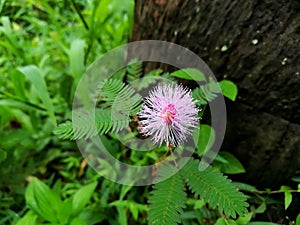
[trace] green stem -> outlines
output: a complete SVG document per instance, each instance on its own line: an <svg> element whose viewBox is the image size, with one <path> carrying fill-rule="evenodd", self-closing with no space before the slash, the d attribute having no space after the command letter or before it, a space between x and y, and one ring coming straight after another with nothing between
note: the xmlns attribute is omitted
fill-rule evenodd
<svg viewBox="0 0 300 225"><path fill-rule="evenodd" d="M76 4L74 0L71 0L72 5L74 8L76 12L79 16L81 21L84 25L84 26L88 31L89 29L89 27L84 18L83 15L82 15L80 10Z"/></svg>
<svg viewBox="0 0 300 225"><path fill-rule="evenodd" d="M261 194L272 194L283 193L287 192L294 193L300 193L300 190L284 190L268 191L264 191L256 190L258 191L253 190L239 189L239 190L247 192L250 192L256 194L254 193Z"/></svg>

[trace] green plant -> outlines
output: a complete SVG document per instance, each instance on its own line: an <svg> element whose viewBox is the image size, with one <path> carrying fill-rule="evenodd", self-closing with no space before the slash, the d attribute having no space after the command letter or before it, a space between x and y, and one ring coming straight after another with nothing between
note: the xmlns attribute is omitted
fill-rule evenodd
<svg viewBox="0 0 300 225"><path fill-rule="evenodd" d="M95 111L95 121L91 120L92 117L91 113L85 111L81 111L78 113L76 118L77 122L75 126L69 121L65 123L60 125L56 130L55 128L55 133L61 138L70 139L75 140L73 139L88 138L94 136L97 134L105 134L109 132L117 132L122 129L128 125L130 121L130 117L138 112L140 108L142 98L139 94L135 93L134 89L119 80L111 79L101 83L99 89L102 95L99 97L99 101L103 101L106 103L102 103L100 108ZM96 124L96 129L93 131L91 131L94 123ZM114 112L112 113L110 108L114 106Z"/></svg>
<svg viewBox="0 0 300 225"><path fill-rule="evenodd" d="M268 225L277 224L279 223L265 222L249 222L258 215L266 213L272 205L277 205L283 209L283 210L287 210L292 202L293 196L292 194L299 193L300 191L299 187L299 183L297 189L292 189L291 187L283 185L277 190L272 190L268 188L265 190L259 190L255 187L251 185L243 183L237 182L233 182L241 191L246 192L249 197L248 201L250 205L250 211L251 217L249 214L249 218L247 221L250 225L257 224ZM286 216L285 221L281 219L280 224L287 223L290 225L297 224L298 217L293 219ZM281 195L284 200L283 202L277 199L276 196ZM235 221L238 222L240 221Z"/></svg>
<svg viewBox="0 0 300 225"><path fill-rule="evenodd" d="M62 201L57 193L49 188L49 187L37 179L33 178L26 190L25 197L27 204L30 209L22 219L18 221L17 225L22 224L33 224L37 221L43 222L44 221L50 222L52 224L86 224L82 218L80 218L80 214L83 210L86 204L89 202L97 183L95 182L85 186L76 191L73 195L63 201Z"/></svg>
<svg viewBox="0 0 300 225"><path fill-rule="evenodd" d="M149 199L150 204L149 213L149 220L150 224L175 224L181 221L181 217L186 200L185 187L185 183L190 187L191 191L200 196L214 208L218 206L220 213L224 211L227 216L235 218L236 214L243 215L247 212L247 205L245 196L241 193L237 191L235 187L228 179L215 169L209 168L204 171L198 171L199 162L193 158L181 171L177 171L176 175L154 185L154 188ZM95 112L95 121L97 125L97 130L92 129L93 122L92 115L85 112L83 116L75 117L80 121L78 126L71 122L67 122L56 128L54 132L62 138L74 139L87 138L97 135L103 135L108 132L112 132L123 128L129 126L129 122L133 120L135 115L141 107L141 97L132 88L120 80L110 79L102 82L100 86L98 99L99 103ZM209 85L215 85L214 89L205 88L205 92L194 91L195 97L200 105L206 104L223 91L228 97L234 100L237 93L235 85L228 81L222 81L227 85L222 85L223 89L216 82L210 81L205 87ZM213 130L209 125L200 124L200 135L195 133L195 141L197 148L197 152L200 157L210 148L214 140L209 138ZM128 81L132 81L132 77L140 77L141 65L134 61L135 64L131 64L127 70L130 76L123 75ZM187 74L196 73L201 80L206 79L199 77L200 71L193 69L185 69L169 74L174 77L187 78ZM100 113L106 110L109 116L116 114L118 122L124 120L121 126L114 124L114 117L108 119L103 115L98 118L98 112ZM223 153L223 157L220 155L224 162L227 159L230 163L236 160L232 155ZM237 161L233 170L235 172L242 167ZM230 171L233 167L228 167L224 166L224 170ZM167 168L170 170L177 170L175 166ZM116 108L112 107L117 101ZM199 137L202 141L197 141ZM134 72L138 73L135 76ZM111 114L112 111L116 113ZM159 175L161 173L159 168Z"/></svg>
<svg viewBox="0 0 300 225"><path fill-rule="evenodd" d="M245 172L245 168L231 153L220 151L210 167L203 171L198 170L199 160L209 152L213 145L216 134L211 125L205 124L206 106L221 94L234 101L237 95L237 88L232 81L207 79L202 72L194 68L186 68L169 73L165 73L159 68L144 75L141 61L134 60L111 78L100 83L95 113L78 110L75 114L79 118L75 124L71 122L71 109L76 88L82 76L91 63L100 55L117 46L126 43L132 32L134 1L104 0L37 1L31 0L18 1L14 0L0 2L0 74L0 200L0 225L45 224L85 224L90 225L103 224L120 225L156 223L157 218L168 223L181 223L185 225L237 224L242 225L269 225L275 223L260 221L259 217L268 214L271 207L278 206L283 212L285 220L275 221L283 224L300 225L300 215L296 218L285 218L287 211L294 207L297 189L294 184L289 183L278 190L258 190L253 186L236 182L230 182L223 173L230 175ZM199 116L204 118L199 126L199 131L192 134L196 148L191 160L179 171L175 164L182 161L171 160L166 167L154 167L153 179L162 180L151 187L140 187L121 185L105 179L95 172L88 164L88 160L83 158L74 142L69 141L98 135L113 157L122 162L137 166L151 165L163 159L167 155L172 155L166 146L158 147L151 151L133 151L129 148L143 150L149 149L146 142L141 145L134 142L134 138L140 136L136 114L141 109L142 101L140 94L155 84L163 78L176 82L178 78L187 82L199 81L201 85L192 91L192 96L198 101ZM98 160L106 174L118 175L114 168L103 160ZM130 135L124 136L121 144L115 132L126 130ZM233 215L245 212L247 202L249 213L234 219ZM162 179L173 171L175 176ZM247 195L242 195L238 189ZM226 196L232 198L224 200ZM231 206L236 201L237 205Z"/></svg>
<svg viewBox="0 0 300 225"><path fill-rule="evenodd" d="M236 213L240 215L247 213L247 208L248 204L245 202L246 198L242 193L238 192L228 179L219 172L210 167L203 171L199 171L199 161L192 159L184 168L175 175L166 180L154 185L154 191L152 191L152 195L149 200L150 204L149 219L150 224L174 224L181 221L180 216L182 214L186 199L185 188L185 182L195 195L199 195L204 201L209 203L212 208L218 207L221 214L223 212L228 216L236 217Z"/></svg>
<svg viewBox="0 0 300 225"><path fill-rule="evenodd" d="M114 47L126 42L132 30L134 2L130 0L120 4L116 1L88 1L84 0L74 1L38 1L26 0L24 1L1 1L0 6L1 17L0 22L0 73L0 133L1 137L0 150L0 161L1 167L0 190L1 201L0 212L0 224L14 224L26 210L24 196L26 185L26 179L32 175L39 177L47 183L52 183L52 181L62 179L66 190L63 195L80 186L80 182L85 182L86 177L84 171L78 172L84 165L80 153L76 151L74 143L59 140L52 132L56 124L69 118L71 114L70 108L72 104L74 91L85 69L97 56ZM88 25L88 29L81 23L79 13ZM78 182L78 173L81 178ZM14 174L13 180L10 175Z"/></svg>

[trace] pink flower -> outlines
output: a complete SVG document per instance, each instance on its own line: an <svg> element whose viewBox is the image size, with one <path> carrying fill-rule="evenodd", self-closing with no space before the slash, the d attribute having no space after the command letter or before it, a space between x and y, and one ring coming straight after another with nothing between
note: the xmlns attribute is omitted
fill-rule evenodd
<svg viewBox="0 0 300 225"><path fill-rule="evenodd" d="M144 105L138 115L141 120L141 133L146 136L150 136L154 143L161 145L164 140L167 145L177 146L182 142L186 140L187 136L191 134L193 128L197 127L198 119L198 110L196 107L196 102L192 99L191 92L189 89L177 84L167 84L163 85L160 85L154 88L144 100Z"/></svg>

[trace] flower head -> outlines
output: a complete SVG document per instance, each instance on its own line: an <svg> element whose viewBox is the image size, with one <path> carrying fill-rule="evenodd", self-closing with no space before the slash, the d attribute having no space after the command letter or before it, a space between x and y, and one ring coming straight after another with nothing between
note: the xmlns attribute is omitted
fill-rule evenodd
<svg viewBox="0 0 300 225"><path fill-rule="evenodd" d="M144 104L142 110L137 114L141 119L141 133L147 136L150 136L154 143L161 145L164 140L168 147L171 143L174 146L178 146L182 142L186 140L187 136L191 134L193 128L197 127L198 119L198 111L195 102L192 98L190 90L180 85L166 84L164 85L160 85L154 88L144 100Z"/></svg>

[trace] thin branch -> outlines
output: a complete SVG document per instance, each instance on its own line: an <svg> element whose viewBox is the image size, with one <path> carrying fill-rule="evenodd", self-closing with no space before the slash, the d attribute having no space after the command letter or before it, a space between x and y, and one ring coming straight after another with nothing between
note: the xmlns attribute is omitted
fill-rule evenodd
<svg viewBox="0 0 300 225"><path fill-rule="evenodd" d="M291 193L300 193L300 190L284 190L268 191L252 190L248 190L244 189L240 188L242 189L238 189L245 192L248 192L256 194L275 194L288 192Z"/></svg>
<svg viewBox="0 0 300 225"><path fill-rule="evenodd" d="M168 148L171 155L173 155L173 153L172 148L173 148L172 144L169 144ZM175 158L174 157L173 161L176 168L180 168L179 167L177 163Z"/></svg>

